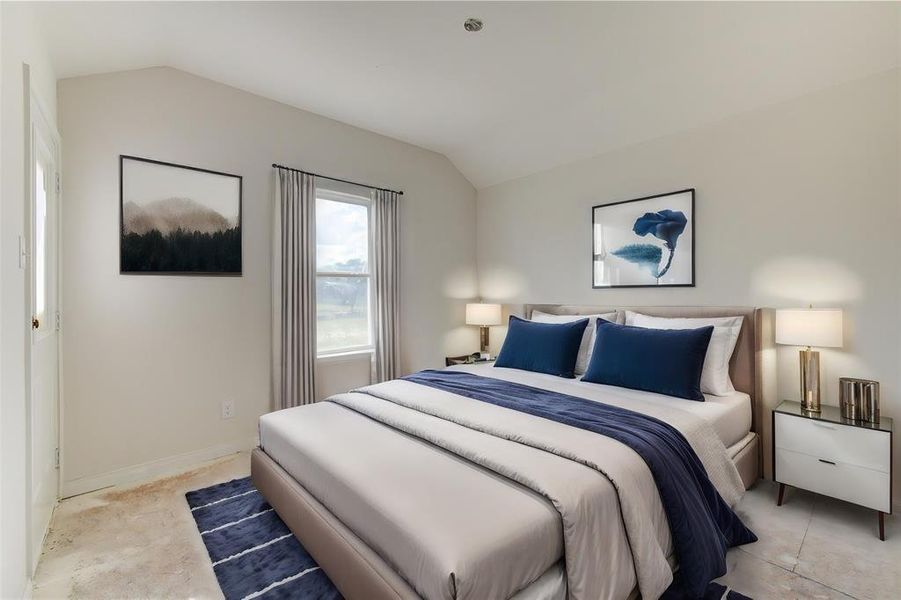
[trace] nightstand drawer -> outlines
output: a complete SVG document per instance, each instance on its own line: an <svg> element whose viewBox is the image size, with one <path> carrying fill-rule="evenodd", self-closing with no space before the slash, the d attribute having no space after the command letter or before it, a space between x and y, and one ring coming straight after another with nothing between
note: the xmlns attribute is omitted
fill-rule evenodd
<svg viewBox="0 0 901 600"><path fill-rule="evenodd" d="M779 482L826 495L884 512L890 512L890 478L888 472L881 472L837 461L833 464L823 462L826 458L820 458L777 447L775 458L775 479ZM801 420L789 416L789 420Z"/></svg>
<svg viewBox="0 0 901 600"><path fill-rule="evenodd" d="M799 417L780 413L775 413L775 439L777 448L812 455L838 463L858 466L888 474L890 469L890 434L886 432Z"/></svg>

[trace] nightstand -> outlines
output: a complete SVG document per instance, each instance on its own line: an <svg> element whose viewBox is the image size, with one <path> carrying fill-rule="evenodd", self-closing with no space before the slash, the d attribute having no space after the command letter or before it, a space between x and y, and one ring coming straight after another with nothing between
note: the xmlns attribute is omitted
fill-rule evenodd
<svg viewBox="0 0 901 600"><path fill-rule="evenodd" d="M449 366L465 364L480 364L494 362L494 359L474 359L472 355L461 355L463 356L445 357L446 366Z"/></svg>
<svg viewBox="0 0 901 600"><path fill-rule="evenodd" d="M781 506L786 485L794 486L873 509L878 512L879 538L884 541L884 514L891 513L892 497L892 460L893 422L891 418L882 417L879 424L844 420L838 407L822 406L820 413L808 413L796 402L784 401L773 412L773 466L774 480L780 484L777 504Z"/></svg>

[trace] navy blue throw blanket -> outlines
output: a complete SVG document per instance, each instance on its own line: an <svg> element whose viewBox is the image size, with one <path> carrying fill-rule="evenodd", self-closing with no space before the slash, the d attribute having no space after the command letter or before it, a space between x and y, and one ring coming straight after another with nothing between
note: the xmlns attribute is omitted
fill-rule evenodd
<svg viewBox="0 0 901 600"><path fill-rule="evenodd" d="M725 552L730 547L757 541L757 537L742 522L721 497L710 480L703 465L683 435L672 426L655 418L622 408L548 390L457 371L441 371L427 370L402 378L409 381L590 431L612 438L630 447L646 462L655 480L670 527L679 568L666 597L700 598L704 596L708 583L726 573Z"/></svg>

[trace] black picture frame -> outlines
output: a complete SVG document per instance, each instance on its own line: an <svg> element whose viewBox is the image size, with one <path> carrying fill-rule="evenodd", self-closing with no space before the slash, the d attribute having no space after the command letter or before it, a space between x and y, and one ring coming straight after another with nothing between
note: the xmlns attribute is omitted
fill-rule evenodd
<svg viewBox="0 0 901 600"><path fill-rule="evenodd" d="M236 277L243 277L243 176L204 168L124 154L119 154L119 271L121 275L197 276ZM232 245L237 243L237 256L232 252L226 266L221 269L174 269L144 268L135 268L134 252L125 246L134 240L126 233L125 216L125 164L130 161L235 179L237 183L237 217L235 226L226 231L235 230L229 241Z"/></svg>
<svg viewBox="0 0 901 600"><path fill-rule="evenodd" d="M638 288L667 288L696 287L695 262L696 231L695 226L695 188L688 188L670 192L651 195L633 199L595 205L591 207L591 244L590 275L593 289ZM600 209L635 203L646 203L650 209L652 205L659 205L659 199L687 194L689 198L688 202L690 215L687 216L685 231L690 231L689 258L689 274L688 281L671 283L653 283L636 283L598 284L596 263L600 260L605 261L607 258L599 259L599 255L607 253L597 253L597 219ZM646 210L639 207L634 211L637 216ZM642 238L636 234L636 242L640 242ZM605 237L602 231L601 238ZM678 242L674 245L678 248Z"/></svg>

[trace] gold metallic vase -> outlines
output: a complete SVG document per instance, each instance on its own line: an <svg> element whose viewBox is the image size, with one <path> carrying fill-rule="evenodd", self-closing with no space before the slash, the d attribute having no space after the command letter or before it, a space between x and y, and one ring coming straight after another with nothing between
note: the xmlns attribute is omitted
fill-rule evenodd
<svg viewBox="0 0 901 600"><path fill-rule="evenodd" d="M854 421L875 423L879 423L880 386L878 381L855 378L843 377L839 379L840 393L839 400L843 418Z"/></svg>
<svg viewBox="0 0 901 600"><path fill-rule="evenodd" d="M821 412L820 381L820 353L809 348L800 351L800 370L801 400L802 408L809 412L817 413Z"/></svg>

